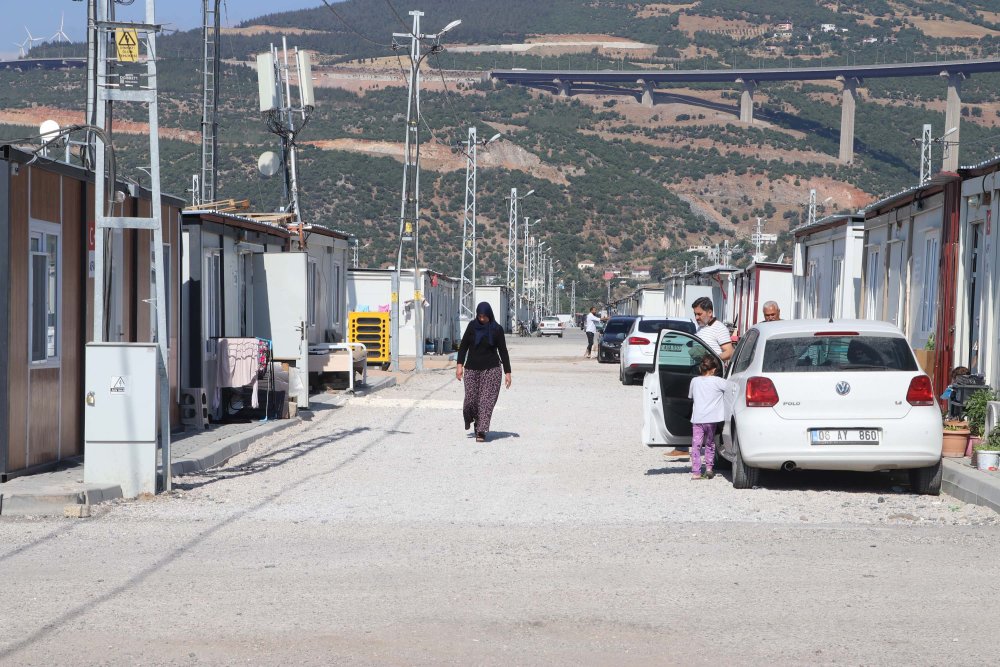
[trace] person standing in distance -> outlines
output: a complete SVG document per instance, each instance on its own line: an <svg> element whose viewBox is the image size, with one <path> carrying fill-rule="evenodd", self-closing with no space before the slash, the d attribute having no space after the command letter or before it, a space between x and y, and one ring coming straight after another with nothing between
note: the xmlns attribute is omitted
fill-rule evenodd
<svg viewBox="0 0 1000 667"><path fill-rule="evenodd" d="M780 313L780 309L777 303L773 300L769 300L764 303L762 307L763 319L765 321L781 321Z"/></svg>
<svg viewBox="0 0 1000 667"><path fill-rule="evenodd" d="M456 377L459 381L464 381L465 396L463 406L463 414L466 430L475 423L476 442L485 442L490 426L492 413L498 399L502 378L508 390L511 386L511 366L503 329L496 321L489 302L480 302L476 309L476 318L470 322L464 333L457 356Z"/></svg>
<svg viewBox="0 0 1000 667"><path fill-rule="evenodd" d="M712 301L707 297L700 297L692 303L693 313L698 324L698 328L695 335L725 363L732 357L734 348L730 331L723 323L714 317L714 307ZM676 447L672 450L663 455L668 459L674 461L686 460L690 453L683 448Z"/></svg>
<svg viewBox="0 0 1000 667"><path fill-rule="evenodd" d="M588 342L585 354L585 358L589 358L591 357L594 340L597 330L597 325L602 321L596 314L597 308L592 306L585 319L585 330Z"/></svg>

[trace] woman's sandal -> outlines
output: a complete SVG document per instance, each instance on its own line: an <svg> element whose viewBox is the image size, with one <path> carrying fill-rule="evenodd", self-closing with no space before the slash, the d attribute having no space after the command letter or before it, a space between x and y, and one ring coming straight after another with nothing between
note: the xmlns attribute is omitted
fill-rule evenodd
<svg viewBox="0 0 1000 667"><path fill-rule="evenodd" d="M476 442L486 442L486 434L483 432L477 432L476 435Z"/></svg>

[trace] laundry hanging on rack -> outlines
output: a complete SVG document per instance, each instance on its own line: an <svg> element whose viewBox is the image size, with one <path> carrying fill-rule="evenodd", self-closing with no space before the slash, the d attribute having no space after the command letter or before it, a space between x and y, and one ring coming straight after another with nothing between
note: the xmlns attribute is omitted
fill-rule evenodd
<svg viewBox="0 0 1000 667"><path fill-rule="evenodd" d="M217 339L217 377L213 408L218 408L221 402L221 389L225 387L230 388L251 386L251 408L258 408L257 392L262 348L260 339L254 338L238 338L224 337Z"/></svg>

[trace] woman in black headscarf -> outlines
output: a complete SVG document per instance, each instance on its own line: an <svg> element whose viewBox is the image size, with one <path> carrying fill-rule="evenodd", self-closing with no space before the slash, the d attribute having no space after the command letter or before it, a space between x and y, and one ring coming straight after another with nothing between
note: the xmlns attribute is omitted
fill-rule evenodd
<svg viewBox="0 0 1000 667"><path fill-rule="evenodd" d="M463 412L466 430L475 423L476 438L477 442L485 442L489 430L492 413L498 398L502 378L508 390L511 385L511 368L503 328L496 322L490 303L480 302L476 309L476 318L469 323L462 338L457 358L456 377L461 382L464 377L465 393ZM501 364L504 370L501 378Z"/></svg>

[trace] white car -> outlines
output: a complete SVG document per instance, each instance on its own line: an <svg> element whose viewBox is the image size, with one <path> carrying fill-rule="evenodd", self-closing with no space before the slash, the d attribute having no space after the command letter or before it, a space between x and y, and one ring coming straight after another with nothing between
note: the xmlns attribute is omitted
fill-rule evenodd
<svg viewBox="0 0 1000 667"><path fill-rule="evenodd" d="M696 330L696 325L691 319L641 316L636 318L627 334L623 338L620 348L620 369L619 380L625 385L641 383L643 376L653 370L654 357L653 353L659 333L664 328L693 334Z"/></svg>
<svg viewBox="0 0 1000 667"><path fill-rule="evenodd" d="M855 320L798 320L761 323L751 328L738 344L727 372L726 415L716 456L731 462L733 487L750 489L757 484L761 469L805 469L862 471L909 470L912 491L937 496L941 483L941 416L930 379L920 370L909 344L898 328L883 322ZM643 396L643 442L650 446L690 444L691 401L687 399L688 386L703 355L712 353L695 336L664 330L658 340L654 371L645 378Z"/></svg>
<svg viewBox="0 0 1000 667"><path fill-rule="evenodd" d="M561 338L565 330L565 325L557 316L546 316L541 319L538 330L540 335L543 336L555 335Z"/></svg>

